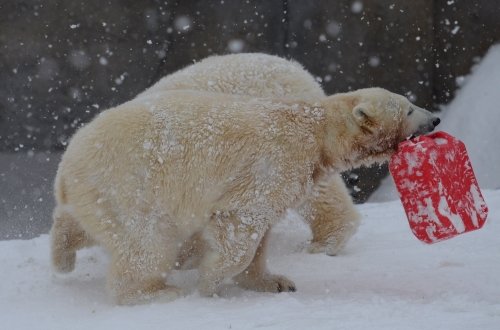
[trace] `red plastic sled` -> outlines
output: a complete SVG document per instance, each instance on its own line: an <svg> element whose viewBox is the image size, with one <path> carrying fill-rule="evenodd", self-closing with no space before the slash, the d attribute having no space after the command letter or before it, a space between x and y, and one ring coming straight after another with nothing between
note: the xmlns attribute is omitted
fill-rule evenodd
<svg viewBox="0 0 500 330"><path fill-rule="evenodd" d="M488 210L482 195L476 179L464 145L461 141L444 132L438 132L405 141L398 146L398 150L391 159L389 166L413 233L420 240L426 243L433 243L447 239L463 233L481 228L486 220Z"/></svg>

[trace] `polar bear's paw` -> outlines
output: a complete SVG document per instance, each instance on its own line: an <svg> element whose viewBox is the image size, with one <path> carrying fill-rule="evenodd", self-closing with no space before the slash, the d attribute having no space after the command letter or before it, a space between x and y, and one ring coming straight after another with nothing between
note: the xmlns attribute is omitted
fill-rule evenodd
<svg viewBox="0 0 500 330"><path fill-rule="evenodd" d="M184 296L184 292L180 289L176 287L172 286L171 286L166 289L161 290L157 292L158 293L154 296L152 300L157 303L161 303L170 302L183 296Z"/></svg>
<svg viewBox="0 0 500 330"><path fill-rule="evenodd" d="M313 239L309 245L307 249L309 253L324 253L330 256L335 256L339 254L344 249L348 242L351 238L356 232L358 227L359 221L353 221L353 222L342 227L337 229L329 234L326 239L318 240Z"/></svg>
<svg viewBox="0 0 500 330"><path fill-rule="evenodd" d="M289 280L286 276L268 274L264 274L263 276L256 278L251 278L247 277L238 279L237 284L241 287L246 289L251 290L262 292L272 292L276 293L283 292L296 292L296 287L293 281Z"/></svg>
<svg viewBox="0 0 500 330"><path fill-rule="evenodd" d="M183 291L177 287L168 285L163 282L158 280L159 281L152 281L141 287L137 286L124 290L116 295L116 300L119 305L129 305L142 304L152 302L158 302L160 303L169 302L183 296Z"/></svg>
<svg viewBox="0 0 500 330"><path fill-rule="evenodd" d="M348 239L342 241L335 238L336 237L331 237L325 242L311 242L307 249L308 252L313 254L320 253L324 253L330 256L335 256L339 254L346 244Z"/></svg>

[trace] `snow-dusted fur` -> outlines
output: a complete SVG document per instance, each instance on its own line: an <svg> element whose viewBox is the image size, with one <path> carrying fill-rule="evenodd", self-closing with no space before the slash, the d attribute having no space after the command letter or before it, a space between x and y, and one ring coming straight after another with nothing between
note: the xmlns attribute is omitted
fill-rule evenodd
<svg viewBox="0 0 500 330"><path fill-rule="evenodd" d="M305 70L299 63L270 55L258 53L249 53L209 57L184 69L169 75L163 78L150 88L140 94L138 98L170 90L195 90L261 97L287 97L316 100L326 95L319 84L310 73ZM324 252L330 255L338 254L358 228L360 217L338 172L330 175L323 174L315 187L315 191L305 203L297 210L306 220L310 225L313 236L308 250L313 253ZM203 250L203 244L197 236L185 245L179 258L179 262L183 268L193 266Z"/></svg>
<svg viewBox="0 0 500 330"><path fill-rule="evenodd" d="M169 90L195 90L261 97L282 97L311 98L316 99L325 95L321 87L311 74L304 69L299 63L275 56L259 53L245 53L210 57L164 77L155 84L137 96L137 98Z"/></svg>
<svg viewBox="0 0 500 330"><path fill-rule="evenodd" d="M285 210L302 202L323 173L330 171L337 173L363 164L386 161L401 141L411 134L432 130L437 119L425 110L416 109L405 98L382 89L375 88L311 100L264 99L196 91L172 91L145 96L103 112L74 135L61 161L56 178L56 200L55 219L51 233L53 260L57 270L70 271L74 266L74 252L94 239L111 253L111 265L108 277L108 286L112 295L119 304L136 303L160 297L170 299L178 296L180 291L166 282L166 275L174 268L178 254L184 242L200 234L207 246L199 266L199 291L206 296L214 295L223 279L234 277L237 284L249 289L274 292L295 290L294 283L282 276L269 274L265 266L265 241L268 230L282 215Z"/></svg>

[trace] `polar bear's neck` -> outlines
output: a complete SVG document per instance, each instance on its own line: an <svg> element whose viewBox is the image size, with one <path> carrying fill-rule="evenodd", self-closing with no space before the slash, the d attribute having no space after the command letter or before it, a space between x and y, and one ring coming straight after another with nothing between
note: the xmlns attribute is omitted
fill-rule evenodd
<svg viewBox="0 0 500 330"><path fill-rule="evenodd" d="M320 166L326 168L339 172L351 169L359 165L357 161L361 156L356 145L356 139L355 134L358 129L350 114L350 111L346 111L347 106L343 100L336 100L324 105L325 111L325 119L324 124L319 134L318 141L322 142L320 149Z"/></svg>

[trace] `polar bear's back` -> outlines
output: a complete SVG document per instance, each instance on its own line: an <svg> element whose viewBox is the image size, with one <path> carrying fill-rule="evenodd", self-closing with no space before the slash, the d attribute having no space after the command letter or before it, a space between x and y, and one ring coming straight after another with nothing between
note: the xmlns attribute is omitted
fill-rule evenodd
<svg viewBox="0 0 500 330"><path fill-rule="evenodd" d="M157 205L167 204L174 205L167 212L176 218L184 219L191 217L202 219L207 210L215 204L232 200L231 194L226 193L228 184L242 191L240 200L247 202L255 195L252 191L292 191L297 177L308 170L310 166L306 150L316 148L309 128L313 123L304 123L303 131L297 130L295 121L285 124L288 117L282 108L287 106L279 100L260 99L224 94L181 90L145 96L104 112L76 133L69 145L58 170L56 181L56 196L59 204L70 205L81 214L92 214L102 208L103 215L83 220L86 230L95 234L102 231L104 214L118 213L138 218L143 209L155 209ZM256 159L265 159L264 163L282 164L285 159L295 170L259 181L260 188L238 188L247 181L232 181L236 178L252 178L254 170L268 167L254 164ZM115 216L115 225L124 225L125 217ZM300 144L300 151L285 153ZM279 199L280 205L289 203Z"/></svg>
<svg viewBox="0 0 500 330"><path fill-rule="evenodd" d="M155 93L170 90L186 89L261 97L282 97L289 96L299 98L319 98L325 95L321 87L311 74L306 71L299 63L275 56L259 53L249 53L247 54L238 54L210 57L167 76L139 95L138 98Z"/></svg>

